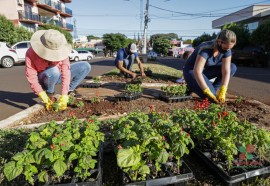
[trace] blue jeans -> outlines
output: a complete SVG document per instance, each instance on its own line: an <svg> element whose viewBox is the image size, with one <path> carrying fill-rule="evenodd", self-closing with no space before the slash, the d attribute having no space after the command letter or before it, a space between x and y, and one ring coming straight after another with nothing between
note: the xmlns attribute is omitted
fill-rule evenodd
<svg viewBox="0 0 270 186"><path fill-rule="evenodd" d="M206 83L210 89L213 94L216 95L216 91L220 88L222 81L221 83L222 77L221 66L209 66L211 67L206 67L203 71L203 76ZM193 69L185 69L184 67L183 72L183 74L186 82L190 89L195 93L201 98L203 99L207 97L203 92L203 91L199 86L194 76L194 74ZM232 63L231 64L231 69L230 76L232 77L235 73L237 69L236 65ZM212 79L214 79L212 78L216 78L214 82L213 83L209 80Z"/></svg>
<svg viewBox="0 0 270 186"><path fill-rule="evenodd" d="M58 67L54 66L52 67L50 67L43 71L39 73L38 74L38 78L39 82L44 90L46 90L47 93L54 93L56 83L57 84L62 84L61 73ZM79 84L89 73L91 71L91 67L89 63L88 62L84 62L80 61L82 62L77 62L70 65L71 79L71 81L69 87L69 91L73 91Z"/></svg>
<svg viewBox="0 0 270 186"><path fill-rule="evenodd" d="M135 55L133 54L129 55L126 59L123 60L123 67L130 71L131 71L133 63L134 63L135 59ZM116 67L118 67L118 61L115 63ZM122 73L124 72L119 72Z"/></svg>

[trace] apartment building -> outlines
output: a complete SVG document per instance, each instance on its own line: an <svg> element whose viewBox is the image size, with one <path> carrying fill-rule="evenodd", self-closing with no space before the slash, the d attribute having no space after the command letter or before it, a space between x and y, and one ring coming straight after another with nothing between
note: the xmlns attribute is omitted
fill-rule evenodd
<svg viewBox="0 0 270 186"><path fill-rule="evenodd" d="M226 24L235 23L239 24L240 23L246 25L249 29L251 33L254 30L261 24L265 21L269 20L270 18L270 5L268 4L266 5L253 5L248 7L232 13L212 21L212 28L220 28Z"/></svg>
<svg viewBox="0 0 270 186"><path fill-rule="evenodd" d="M0 14L5 15L9 20L13 21L14 25L18 26L22 26L26 28L30 31L36 31L40 25L49 24L54 24L59 26L68 31L73 31L73 25L68 22L72 16L72 10L66 7L66 3L69 3L73 0L0 0Z"/></svg>

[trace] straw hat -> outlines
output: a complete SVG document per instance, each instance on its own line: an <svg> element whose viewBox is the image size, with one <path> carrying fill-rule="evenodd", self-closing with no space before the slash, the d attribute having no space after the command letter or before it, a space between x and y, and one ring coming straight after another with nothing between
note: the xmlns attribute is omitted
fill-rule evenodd
<svg viewBox="0 0 270 186"><path fill-rule="evenodd" d="M40 30L35 32L31 38L30 42L33 49L37 55L46 60L51 61L60 61L66 59L71 52L72 49L70 44L68 44L66 39L64 35L58 31L56 30L50 29L48 30Z"/></svg>

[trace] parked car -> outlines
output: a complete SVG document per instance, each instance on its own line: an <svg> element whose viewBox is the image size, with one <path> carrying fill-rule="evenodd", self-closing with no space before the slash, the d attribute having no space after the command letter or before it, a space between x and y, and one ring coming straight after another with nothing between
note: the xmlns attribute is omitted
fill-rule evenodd
<svg viewBox="0 0 270 186"><path fill-rule="evenodd" d="M22 41L20 42L16 43L10 47L15 50L18 56L18 60L21 62L25 62L25 56L27 51L31 46L30 41Z"/></svg>
<svg viewBox="0 0 270 186"><path fill-rule="evenodd" d="M150 51L150 53L149 51L147 55L148 59L154 59L154 61L157 57L157 53L153 51Z"/></svg>
<svg viewBox="0 0 270 186"><path fill-rule="evenodd" d="M85 60L89 61L94 58L93 54L90 52L86 50L78 50L78 51L73 49L71 53L70 52L69 57L70 61L74 61Z"/></svg>
<svg viewBox="0 0 270 186"><path fill-rule="evenodd" d="M262 66L263 67L267 67L268 63L268 55L261 47L247 46L249 47L245 47L241 50L235 49L232 50L232 61L237 64L250 65L257 66L258 64Z"/></svg>
<svg viewBox="0 0 270 186"><path fill-rule="evenodd" d="M15 63L19 62L18 59L18 58L17 54L15 50L10 48L5 42L0 42L0 62L1 66L5 68L9 68L13 66Z"/></svg>

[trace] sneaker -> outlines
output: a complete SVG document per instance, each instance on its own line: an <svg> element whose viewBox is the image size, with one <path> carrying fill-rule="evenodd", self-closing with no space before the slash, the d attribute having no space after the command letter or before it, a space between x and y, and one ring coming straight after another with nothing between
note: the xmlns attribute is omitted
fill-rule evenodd
<svg viewBox="0 0 270 186"><path fill-rule="evenodd" d="M81 98L83 96L80 94L78 94L76 90L72 90L74 91L69 91L68 94L70 96L78 98Z"/></svg>

